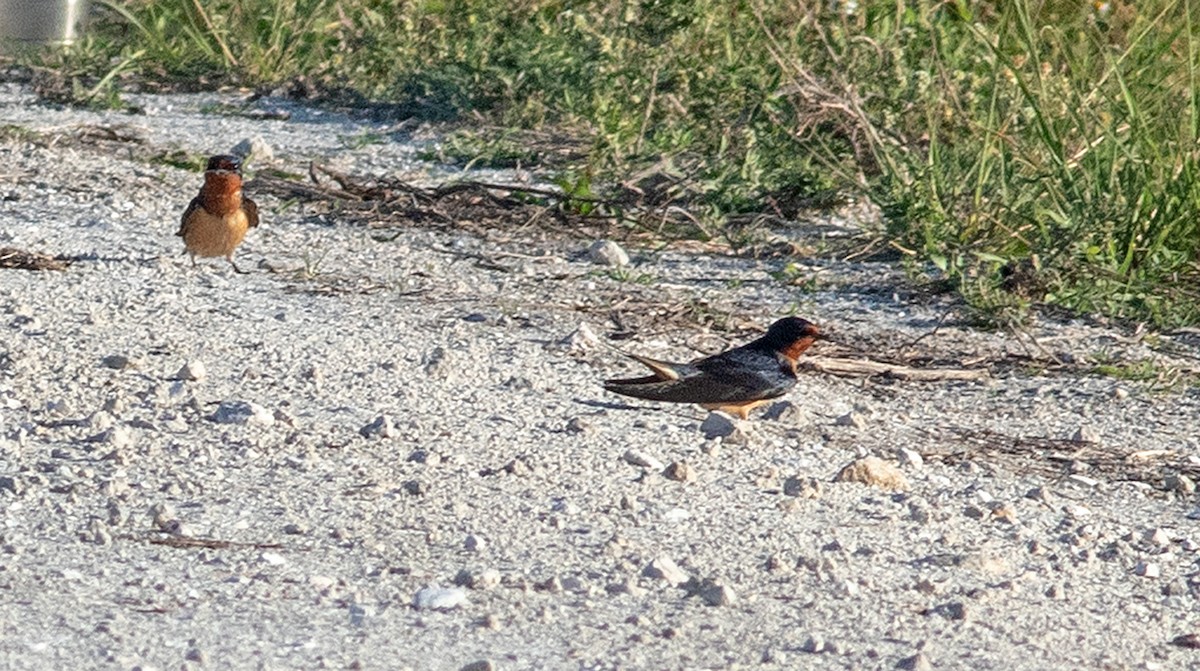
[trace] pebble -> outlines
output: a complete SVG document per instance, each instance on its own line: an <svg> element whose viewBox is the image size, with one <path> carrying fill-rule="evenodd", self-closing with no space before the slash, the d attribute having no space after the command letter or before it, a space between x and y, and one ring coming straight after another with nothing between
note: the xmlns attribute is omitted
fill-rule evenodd
<svg viewBox="0 0 1200 671"><path fill-rule="evenodd" d="M587 420L577 417L572 417L567 423L565 428L568 433L575 434L588 434L593 432L593 425Z"/></svg>
<svg viewBox="0 0 1200 671"><path fill-rule="evenodd" d="M720 606L728 606L736 603L737 597L732 588L720 580L708 580L706 579L696 588L695 593L699 595L709 606L719 607Z"/></svg>
<svg viewBox="0 0 1200 671"><path fill-rule="evenodd" d="M280 566L286 563L286 559L280 554L273 552L262 552L260 555L260 559L265 563L271 566Z"/></svg>
<svg viewBox="0 0 1200 671"><path fill-rule="evenodd" d="M495 662L489 659L481 659L462 666L459 671L497 671L498 667Z"/></svg>
<svg viewBox="0 0 1200 671"><path fill-rule="evenodd" d="M794 426L807 424L810 418L809 414L805 409L793 402L789 401L780 401L772 404L763 414L763 419L774 421Z"/></svg>
<svg viewBox="0 0 1200 671"><path fill-rule="evenodd" d="M862 429L867 426L867 422L862 413L855 411L851 411L836 418L835 425L838 426L852 427Z"/></svg>
<svg viewBox="0 0 1200 671"><path fill-rule="evenodd" d="M499 571L493 568L476 571L470 571L464 568L458 572L454 579L454 584L463 587L468 587L475 590L484 591L492 589L500 585L502 577Z"/></svg>
<svg viewBox="0 0 1200 671"><path fill-rule="evenodd" d="M899 448L896 453L898 461L902 466L907 466L916 469L921 469L924 465L923 456L915 450L908 448Z"/></svg>
<svg viewBox="0 0 1200 671"><path fill-rule="evenodd" d="M445 588L434 585L430 585L423 588L416 593L413 600L413 606L419 610L448 610L457 608L467 603L467 596L464 590L457 588Z"/></svg>
<svg viewBox="0 0 1200 671"><path fill-rule="evenodd" d="M112 537L105 523L98 519L93 519L89 524L86 539L98 545L110 545L112 541Z"/></svg>
<svg viewBox="0 0 1200 671"><path fill-rule="evenodd" d="M1200 649L1200 633L1192 633L1182 634L1177 636L1172 639L1171 643L1176 646L1191 649Z"/></svg>
<svg viewBox="0 0 1200 671"><path fill-rule="evenodd" d="M118 354L106 355L101 359L101 363L105 367L116 370L122 370L134 367L135 365L134 361L125 355Z"/></svg>
<svg viewBox="0 0 1200 671"><path fill-rule="evenodd" d="M815 478L794 476L786 479L783 484L783 491L785 495L799 498L810 499L815 499L820 498L823 492L823 487L821 482Z"/></svg>
<svg viewBox="0 0 1200 671"><path fill-rule="evenodd" d="M470 552L482 552L487 546L487 542L481 537L474 534L469 534L464 541L464 549Z"/></svg>
<svg viewBox="0 0 1200 671"><path fill-rule="evenodd" d="M1101 439L1099 432L1090 425L1080 425L1071 437L1071 441L1078 442L1099 443Z"/></svg>
<svg viewBox="0 0 1200 671"><path fill-rule="evenodd" d="M245 163L258 162L270 162L274 157L274 152L272 147L260 136L253 136L241 140L231 148L230 153L243 159Z"/></svg>
<svg viewBox="0 0 1200 671"><path fill-rule="evenodd" d="M924 652L919 652L912 656L902 659L897 663L896 668L906 671L933 671L933 666L928 657Z"/></svg>
<svg viewBox="0 0 1200 671"><path fill-rule="evenodd" d="M643 451L631 448L624 453L623 458L627 463L654 471L662 471L665 467L661 461Z"/></svg>
<svg viewBox="0 0 1200 671"><path fill-rule="evenodd" d="M1164 485L1167 490L1176 492L1183 495L1190 495L1196 492L1196 484L1191 478L1183 474L1173 474L1167 476L1164 480Z"/></svg>
<svg viewBox="0 0 1200 671"><path fill-rule="evenodd" d="M847 465L835 476L834 481L839 482L855 482L877 487L887 490L898 491L908 490L910 486L906 476L893 464L877 457L869 456L854 461Z"/></svg>
<svg viewBox="0 0 1200 671"><path fill-rule="evenodd" d="M694 482L697 478L697 474L694 468L685 461L676 461L667 466L663 471L663 475L669 479L681 482Z"/></svg>
<svg viewBox="0 0 1200 671"><path fill-rule="evenodd" d="M630 259L626 251L619 244L607 239L600 239L592 243L587 250L587 256L592 263L600 265L617 266L625 266L630 263Z"/></svg>
<svg viewBox="0 0 1200 671"><path fill-rule="evenodd" d="M382 414L377 417L371 422L360 428L359 434L365 438L391 438L396 437L397 433L390 415Z"/></svg>
<svg viewBox="0 0 1200 671"><path fill-rule="evenodd" d="M660 579L673 586L682 585L690 580L690 576L685 572L668 556L662 555L650 561L642 570L642 575L654 579Z"/></svg>
<svg viewBox="0 0 1200 671"><path fill-rule="evenodd" d="M579 354L583 354L593 350L602 344L601 340L590 326L584 321L571 333L559 342L568 352Z"/></svg>
<svg viewBox="0 0 1200 671"><path fill-rule="evenodd" d="M812 635L807 637L804 643L801 647L802 651L814 654L820 654L826 651L826 645L822 636Z"/></svg>
<svg viewBox="0 0 1200 671"><path fill-rule="evenodd" d="M1137 563L1134 569L1134 573L1139 576L1154 579L1161 577L1161 568L1157 563L1141 561Z"/></svg>
<svg viewBox="0 0 1200 671"><path fill-rule="evenodd" d="M262 406L248 401L235 400L221 402L216 411L209 419L220 424L256 424L264 426L272 426L275 422L275 417L273 412Z"/></svg>
<svg viewBox="0 0 1200 671"><path fill-rule="evenodd" d="M734 418L723 412L712 410L700 425L700 430L704 435L706 439L722 438L725 444L745 444L748 440L749 428L748 423Z"/></svg>
<svg viewBox="0 0 1200 671"><path fill-rule="evenodd" d="M205 365L200 360L192 360L185 363L174 375L173 379L185 381L198 381L202 380L206 377L207 373Z"/></svg>

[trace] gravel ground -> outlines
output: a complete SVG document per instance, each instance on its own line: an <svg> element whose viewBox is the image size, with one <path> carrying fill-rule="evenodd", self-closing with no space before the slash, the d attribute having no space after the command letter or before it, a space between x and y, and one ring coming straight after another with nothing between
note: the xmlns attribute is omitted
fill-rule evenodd
<svg viewBox="0 0 1200 671"><path fill-rule="evenodd" d="M138 97L139 115L41 107L21 83L0 84L0 245L78 257L66 272L0 272L0 668L48 668L681 669L1165 669L1200 667L1200 543L1193 481L1177 474L1200 459L1197 386L1082 375L1092 362L1195 372L1194 333L1138 335L1093 321L1039 319L1021 336L968 328L951 298L915 293L890 265L792 259L821 282L805 292L774 278L786 261L632 248L633 264L617 272L589 261L586 241L561 235L538 240L406 226L391 241L310 205L255 194L264 217L239 252L244 277L217 258L192 269L174 230L201 176L77 139L80 125L137 134L141 146L208 155L257 136L274 150L273 166L301 175L315 159L350 173L435 182L455 173L414 159L437 138L268 97L252 106L289 111L290 120L262 120L204 112L236 98L217 94ZM796 311L861 351L891 352L906 342L927 361L990 366L988 380L919 382L806 373L774 418L727 426L698 408L640 403L605 394L599 381L637 370L609 344L653 356L684 359L744 341L777 317ZM844 466L871 454L891 470L875 485L834 480ZM641 321L630 339L611 340L622 305ZM688 315L728 315L727 329L678 318L680 304ZM823 343L814 357L840 353Z"/></svg>

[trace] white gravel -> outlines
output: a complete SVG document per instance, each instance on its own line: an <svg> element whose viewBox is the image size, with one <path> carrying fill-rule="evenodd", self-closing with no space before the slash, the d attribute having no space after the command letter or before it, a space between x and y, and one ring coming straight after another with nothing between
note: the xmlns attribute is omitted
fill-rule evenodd
<svg viewBox="0 0 1200 671"><path fill-rule="evenodd" d="M1122 477L1082 464L1067 439L1092 438L1115 453L1157 449L1200 458L1200 396L1194 386L1158 387L1105 377L1054 373L1030 356L1102 362L1151 359L1166 367L1194 367L1196 342L1163 334L1143 342L1091 322L1039 320L1021 338L949 322L913 346L951 361L982 357L1005 362L987 382L876 382L807 373L772 420L757 415L730 437L705 438L699 408L634 403L604 394L599 381L637 368L608 346L617 295L761 325L795 309L841 339L890 349L930 332L954 302L913 292L892 266L791 259L821 280L807 292L774 277L788 261L635 248L620 274L588 260L589 242L564 238L537 242L410 228L388 243L309 206L256 195L264 220L239 251L245 277L214 261L192 270L174 233L200 175L63 140L79 124L131 126L150 145L205 156L255 136L271 148L278 168L305 175L308 160L332 161L343 172L435 180L455 172L415 161L420 147L389 123L364 121L267 98L260 106L289 107L290 121L265 121L203 113L232 95L139 96L143 116L40 107L23 86L0 83L0 123L30 130L0 140L0 245L82 257L65 272L0 272L0 668L42 668L687 669L699 668L1172 669L1200 666L1200 652L1177 643L1200 631L1200 529L1193 481ZM732 344L724 333L652 322L632 339L611 343L649 355L685 359ZM1062 441L1051 456L961 452L963 429ZM844 466L868 454L901 465L906 492L832 480ZM505 265L475 263L480 253Z"/></svg>

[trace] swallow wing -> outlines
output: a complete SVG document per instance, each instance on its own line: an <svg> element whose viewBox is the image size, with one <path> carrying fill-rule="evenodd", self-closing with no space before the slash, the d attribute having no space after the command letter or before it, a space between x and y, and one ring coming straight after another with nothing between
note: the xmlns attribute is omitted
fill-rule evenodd
<svg viewBox="0 0 1200 671"><path fill-rule="evenodd" d="M189 227L193 217L197 212L203 208L201 198L197 195L190 203L181 217L181 225L176 235L181 237L185 236Z"/></svg>
<svg viewBox="0 0 1200 671"><path fill-rule="evenodd" d="M725 353L689 364L675 364L653 360L646 361L644 357L634 357L652 369L656 373L648 377L610 380L605 382L605 389L620 394L650 400L704 404L737 404L778 397L786 393L795 383L795 377L787 374L777 357L770 353L747 350L732 350Z"/></svg>
<svg viewBox="0 0 1200 671"><path fill-rule="evenodd" d="M259 219L258 208L255 202L249 198L243 197L242 200L242 208L246 215L249 227L257 227L259 223Z"/></svg>

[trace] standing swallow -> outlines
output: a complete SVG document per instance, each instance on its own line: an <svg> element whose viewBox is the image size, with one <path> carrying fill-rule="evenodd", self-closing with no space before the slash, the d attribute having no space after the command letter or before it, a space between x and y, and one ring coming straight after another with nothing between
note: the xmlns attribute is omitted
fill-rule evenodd
<svg viewBox="0 0 1200 671"><path fill-rule="evenodd" d="M765 335L743 346L687 363L672 363L635 355L628 355L653 370L653 375L637 378L608 380L604 384L606 390L631 397L664 402L695 403L709 410L719 410L747 419L751 409L788 392L797 382L796 366L798 357L821 336L817 326L801 318L789 317L773 322Z"/></svg>
<svg viewBox="0 0 1200 671"><path fill-rule="evenodd" d="M192 200L182 216L181 226L177 234L183 238L194 267L196 256L207 257L224 256L238 273L244 273L233 260L235 250L241 243L249 228L258 226L258 209L255 202L242 196L241 158L229 155L215 155L208 160L205 175L205 182L198 195Z"/></svg>

